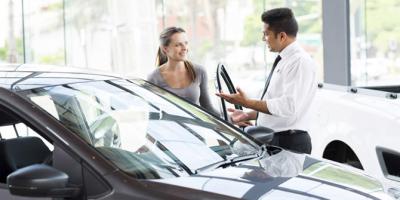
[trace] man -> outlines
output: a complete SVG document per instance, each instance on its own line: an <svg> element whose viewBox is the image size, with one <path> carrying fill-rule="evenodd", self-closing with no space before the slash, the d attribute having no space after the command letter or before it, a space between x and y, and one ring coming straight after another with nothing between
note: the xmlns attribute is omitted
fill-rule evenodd
<svg viewBox="0 0 400 200"><path fill-rule="evenodd" d="M292 11L288 8L278 8L264 12L261 18L264 24L263 39L267 44L270 52L279 52L268 78L262 95L260 99L248 99L241 89L237 87L237 93L233 94L219 93L216 94L231 103L241 105L253 111L245 112L233 109L228 109L231 113L231 121L236 124L242 125L251 120L256 120L256 125L268 127L276 131L281 131L290 134L292 130L308 130L310 121L310 115L309 108L315 95L317 86L315 76L316 64L312 59L302 48L296 40L298 26ZM311 142L307 148L311 152Z"/></svg>

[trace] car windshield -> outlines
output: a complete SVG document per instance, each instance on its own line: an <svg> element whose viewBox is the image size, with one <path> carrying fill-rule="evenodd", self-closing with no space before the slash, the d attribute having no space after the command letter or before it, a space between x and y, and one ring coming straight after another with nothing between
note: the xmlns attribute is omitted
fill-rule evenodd
<svg viewBox="0 0 400 200"><path fill-rule="evenodd" d="M190 175L196 173L198 169L203 169L228 160L253 155L258 151L258 147L234 128L226 125L213 116L193 105L172 94L141 80L119 80L97 81L60 85L27 90L20 92L30 100L52 115L64 125L85 140L98 151L122 170L137 178L146 179L156 179ZM239 151L232 147L238 145L242 147L246 145L246 151Z"/></svg>

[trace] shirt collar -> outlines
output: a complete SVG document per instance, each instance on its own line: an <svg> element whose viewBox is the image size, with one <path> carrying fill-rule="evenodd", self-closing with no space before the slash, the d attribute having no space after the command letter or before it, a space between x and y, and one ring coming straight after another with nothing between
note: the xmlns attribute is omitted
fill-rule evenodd
<svg viewBox="0 0 400 200"><path fill-rule="evenodd" d="M297 41L295 41L293 42L283 49L279 54L280 55L282 59L289 57L295 53L297 49L301 48L300 47Z"/></svg>

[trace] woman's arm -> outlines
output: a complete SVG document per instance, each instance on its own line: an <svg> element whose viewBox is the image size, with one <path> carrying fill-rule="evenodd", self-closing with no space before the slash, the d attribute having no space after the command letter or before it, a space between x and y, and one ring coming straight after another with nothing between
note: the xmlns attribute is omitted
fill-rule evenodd
<svg viewBox="0 0 400 200"><path fill-rule="evenodd" d="M206 71L202 68L200 66L198 71L200 72L198 75L200 79L200 97L199 101L201 106L207 110L217 115L219 115L219 113L212 105L208 91L208 77Z"/></svg>

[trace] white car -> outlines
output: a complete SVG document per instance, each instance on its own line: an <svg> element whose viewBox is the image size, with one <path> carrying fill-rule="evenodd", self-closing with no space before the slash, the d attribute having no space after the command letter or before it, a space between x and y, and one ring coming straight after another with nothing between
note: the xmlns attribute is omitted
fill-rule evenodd
<svg viewBox="0 0 400 200"><path fill-rule="evenodd" d="M315 118L310 131L313 146L312 155L347 164L363 170L368 174L377 178L382 181L388 190L399 195L400 181L400 99L397 98L400 91L400 86L395 86L368 88L356 88L325 84L319 84L319 88L312 108L314 113Z"/></svg>

